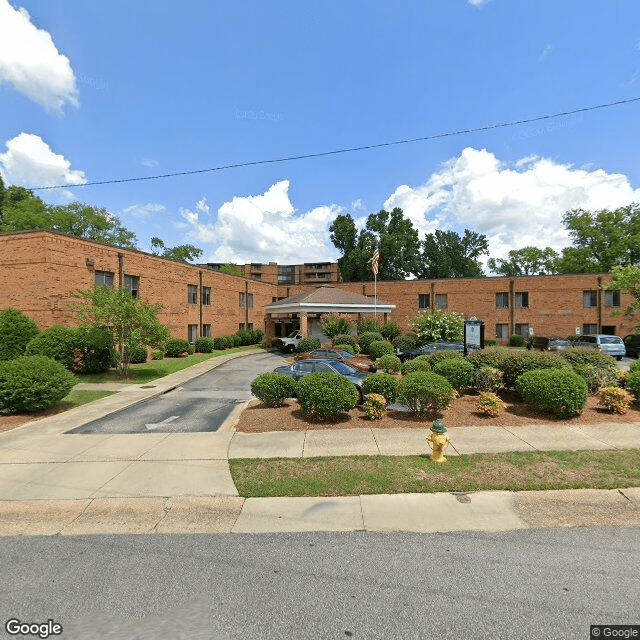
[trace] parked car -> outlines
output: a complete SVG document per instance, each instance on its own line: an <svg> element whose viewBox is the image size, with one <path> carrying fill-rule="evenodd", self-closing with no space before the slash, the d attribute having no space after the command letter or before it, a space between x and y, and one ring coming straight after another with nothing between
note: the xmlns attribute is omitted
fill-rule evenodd
<svg viewBox="0 0 640 640"><path fill-rule="evenodd" d="M293 353L300 342L303 338L301 331L295 330L287 336L279 338L275 341L275 345L282 351L286 353Z"/></svg>
<svg viewBox="0 0 640 640"><path fill-rule="evenodd" d="M354 355L345 350L332 348L322 348L307 352L301 353L295 356L295 360L316 359L334 359L339 360L362 372L377 372L377 366L373 360L365 356Z"/></svg>
<svg viewBox="0 0 640 640"><path fill-rule="evenodd" d="M626 349L626 355L630 357L639 358L640 356L640 334L632 334L624 337L623 341Z"/></svg>
<svg viewBox="0 0 640 640"><path fill-rule="evenodd" d="M556 337L549 337L533 336L529 341L527 345L527 349L538 349L544 351L560 351L573 346L569 340Z"/></svg>
<svg viewBox="0 0 640 640"><path fill-rule="evenodd" d="M421 355L429 355L437 351L446 350L452 350L461 352L464 352L464 346L462 343L452 342L432 342L419 347L402 351L398 350L397 354L402 362L412 359Z"/></svg>
<svg viewBox="0 0 640 640"><path fill-rule="evenodd" d="M363 400L362 382L370 373L361 372L339 360L325 360L307 359L305 360L299 360L290 365L278 367L273 371L292 377L297 381L304 376L311 373L320 372L325 373L329 372L336 373L344 377L354 384L358 390L361 404Z"/></svg>
<svg viewBox="0 0 640 640"><path fill-rule="evenodd" d="M599 334L594 335L583 335L575 344L576 347L583 347L596 349L604 353L614 356L617 360L621 360L626 354L626 350L623 340L618 336Z"/></svg>

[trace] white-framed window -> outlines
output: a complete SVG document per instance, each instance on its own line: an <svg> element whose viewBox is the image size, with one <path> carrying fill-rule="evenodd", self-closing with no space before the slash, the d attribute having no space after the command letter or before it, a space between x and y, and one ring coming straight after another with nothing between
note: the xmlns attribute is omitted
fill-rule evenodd
<svg viewBox="0 0 640 640"><path fill-rule="evenodd" d="M211 288L209 287L202 287L202 304L208 307L211 303Z"/></svg>

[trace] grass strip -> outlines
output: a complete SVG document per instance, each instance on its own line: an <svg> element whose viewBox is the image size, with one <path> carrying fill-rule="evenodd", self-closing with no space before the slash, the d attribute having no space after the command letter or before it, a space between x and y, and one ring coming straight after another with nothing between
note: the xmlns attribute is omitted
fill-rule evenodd
<svg viewBox="0 0 640 640"><path fill-rule="evenodd" d="M640 486L640 448L626 450L481 453L448 457L448 462L443 464L433 463L428 456L362 456L305 458L233 459L229 460L232 477L241 497L322 496L345 496L377 494L452 492L467 492L483 490L504 490L513 491L588 488L607 489Z"/></svg>
<svg viewBox="0 0 640 640"><path fill-rule="evenodd" d="M110 382L132 384L140 384L149 382L192 366L206 360L234 353L260 349L254 345L216 351L212 353L191 355L178 358L166 358L162 360L152 361L146 363L130 365L127 379L119 377L115 369L99 374L77 375L78 382L85 383L99 383Z"/></svg>
<svg viewBox="0 0 640 640"><path fill-rule="evenodd" d="M107 396L117 393L116 391L95 390L72 390L67 396L57 403L57 407L62 407L66 410L89 403Z"/></svg>

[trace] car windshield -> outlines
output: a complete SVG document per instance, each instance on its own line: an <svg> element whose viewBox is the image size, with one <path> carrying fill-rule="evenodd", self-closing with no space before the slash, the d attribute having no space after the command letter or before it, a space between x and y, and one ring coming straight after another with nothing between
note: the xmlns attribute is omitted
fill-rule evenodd
<svg viewBox="0 0 640 640"><path fill-rule="evenodd" d="M294 331L286 337L289 338L296 338L298 334L298 330Z"/></svg>
<svg viewBox="0 0 640 640"><path fill-rule="evenodd" d="M621 339L620 337L614 336L605 336L600 338L601 345L602 344L620 344L622 340Z"/></svg>
<svg viewBox="0 0 640 640"><path fill-rule="evenodd" d="M563 339L549 339L549 344L557 346L568 346L570 345L570 341Z"/></svg>
<svg viewBox="0 0 640 640"><path fill-rule="evenodd" d="M349 360L355 358L355 356L346 351L339 349L334 350L334 352L338 354L345 359Z"/></svg>
<svg viewBox="0 0 640 640"><path fill-rule="evenodd" d="M356 370L350 366L342 362L338 361L334 361L330 364L335 370L343 375L351 375L357 372Z"/></svg>

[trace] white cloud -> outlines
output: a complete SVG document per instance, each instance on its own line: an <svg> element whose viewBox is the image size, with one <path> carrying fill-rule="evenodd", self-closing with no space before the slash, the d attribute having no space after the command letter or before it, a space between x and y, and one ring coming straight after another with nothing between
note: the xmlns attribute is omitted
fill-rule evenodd
<svg viewBox="0 0 640 640"><path fill-rule="evenodd" d="M159 162L155 160L149 159L144 159L140 161L140 164L148 168L153 168L158 166Z"/></svg>
<svg viewBox="0 0 640 640"><path fill-rule="evenodd" d="M7 183L33 187L38 186L53 186L58 184L73 185L85 184L86 179L83 171L70 169L70 161L65 159L63 155L54 153L49 146L37 135L25 133L21 133L6 142L7 151L0 155L0 172Z"/></svg>
<svg viewBox="0 0 640 640"><path fill-rule="evenodd" d="M180 213L184 221L181 226L187 229L190 240L218 246L207 259L216 262L231 262L236 263L277 261L282 264L336 259L336 251L329 243L328 227L341 210L337 205L319 206L300 215L296 212L289 198L289 180L283 180L273 185L262 195L236 197L224 203L213 216L205 198L198 201L194 211L182 208Z"/></svg>
<svg viewBox="0 0 640 640"><path fill-rule="evenodd" d="M503 257L510 250L530 245L541 247L550 246L558 250L569 245L570 241L562 223L563 213L576 207L594 211L605 208L612 208L640 201L640 189L634 189L625 175L610 174L601 169L590 171L555 162L549 159L532 156L521 159L510 166L498 160L495 155L484 149L465 148L459 156L448 161L422 185L414 188L406 185L401 185L385 203L385 208L401 207L422 233L431 231L435 228L448 229L469 228L486 235L490 242L491 257Z"/></svg>
<svg viewBox="0 0 640 640"><path fill-rule="evenodd" d="M147 219L151 215L158 214L166 211L166 207L164 205L156 203L149 203L145 204L135 204L128 207L123 210L123 213L132 215L142 219Z"/></svg>
<svg viewBox="0 0 640 640"><path fill-rule="evenodd" d="M58 51L49 33L36 27L31 21L29 14L24 8L15 8L6 0L0 0L0 82L7 82L30 99L53 111L60 111L66 103L78 106L78 93L75 77L68 58Z"/></svg>
<svg viewBox="0 0 640 640"><path fill-rule="evenodd" d="M544 60L545 59L550 55L554 48L553 45L547 43L544 47L540 55L540 60Z"/></svg>
<svg viewBox="0 0 640 640"><path fill-rule="evenodd" d="M468 0L468 3L473 6L479 7L482 6L487 2L490 0Z"/></svg>

